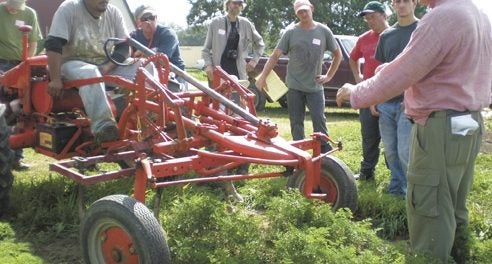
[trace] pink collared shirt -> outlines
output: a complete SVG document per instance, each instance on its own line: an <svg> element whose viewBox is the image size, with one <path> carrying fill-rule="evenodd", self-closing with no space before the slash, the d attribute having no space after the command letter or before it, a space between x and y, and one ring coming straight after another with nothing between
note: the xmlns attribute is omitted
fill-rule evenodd
<svg viewBox="0 0 492 264"><path fill-rule="evenodd" d="M350 99L351 105L355 108L367 107L387 100L399 94L405 90L405 113L419 124L425 125L427 119L431 112L449 109L459 111L478 111L489 105L491 101L492 79L492 30L488 17L475 6L471 0L435 0L433 9L421 19L406 48L395 60L388 64L372 78L358 84Z"/></svg>

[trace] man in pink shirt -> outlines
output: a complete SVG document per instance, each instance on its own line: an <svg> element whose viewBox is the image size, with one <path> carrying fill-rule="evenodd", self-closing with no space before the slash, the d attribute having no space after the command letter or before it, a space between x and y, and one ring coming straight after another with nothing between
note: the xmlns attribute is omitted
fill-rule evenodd
<svg viewBox="0 0 492 264"><path fill-rule="evenodd" d="M412 127L408 173L407 210L408 225L412 250L419 252L428 252L447 263L450 253L458 263L466 262L467 253L467 238L468 212L466 206L466 198L472 186L475 160L478 153L484 128L480 110L491 103L492 66L492 29L488 17L473 4L472 0L423 0L419 2L433 9L421 19L408 45L398 57L379 71L374 77L356 85L346 84L337 93L337 103L341 104L345 100L349 100L354 108L366 107L384 101L397 95L404 91L405 114L415 123Z"/></svg>
<svg viewBox="0 0 492 264"><path fill-rule="evenodd" d="M354 48L352 50L350 56L349 64L357 84L373 76L376 68L381 64L375 58L376 48L378 43L380 34L388 27L387 16L385 12L385 6L381 3L377 1L371 1L366 4L363 9L357 16L363 17L370 29L361 35L359 37ZM360 180L374 180L374 171L379 159L379 145L381 140L378 117L379 115L374 106L360 109L359 117L361 125L362 145L363 157L360 166L360 172L355 177ZM364 63L363 72L361 75L361 65L359 59L364 58Z"/></svg>

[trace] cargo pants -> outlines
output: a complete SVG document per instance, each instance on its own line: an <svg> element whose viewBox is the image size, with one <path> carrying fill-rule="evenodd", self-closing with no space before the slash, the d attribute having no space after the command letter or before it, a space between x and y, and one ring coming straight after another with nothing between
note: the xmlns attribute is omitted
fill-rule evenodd
<svg viewBox="0 0 492 264"><path fill-rule="evenodd" d="M447 263L455 238L463 238L462 233L468 223L468 211L466 205L466 199L472 185L474 173L474 165L480 146L483 130L483 122L480 112L469 112L474 120L478 123L479 127L470 135L465 136L453 134L451 130L450 119L458 113L449 111L433 112L425 125L414 124L411 131L409 165L408 169L407 216L411 247L417 253L429 253Z"/></svg>

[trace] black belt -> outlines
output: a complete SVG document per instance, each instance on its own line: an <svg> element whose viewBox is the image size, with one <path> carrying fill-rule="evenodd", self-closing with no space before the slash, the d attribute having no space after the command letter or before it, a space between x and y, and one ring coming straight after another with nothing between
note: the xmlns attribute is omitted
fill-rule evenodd
<svg viewBox="0 0 492 264"><path fill-rule="evenodd" d="M448 109L449 110L443 110L431 112L428 117L428 118L439 117L454 116L458 116L472 113L479 112L477 111L471 111L467 110L463 111L452 110ZM412 118L408 118L413 125L414 121Z"/></svg>
<svg viewBox="0 0 492 264"><path fill-rule="evenodd" d="M21 63L21 61L19 60L12 60L0 59L0 63L5 64L11 64L16 65Z"/></svg>

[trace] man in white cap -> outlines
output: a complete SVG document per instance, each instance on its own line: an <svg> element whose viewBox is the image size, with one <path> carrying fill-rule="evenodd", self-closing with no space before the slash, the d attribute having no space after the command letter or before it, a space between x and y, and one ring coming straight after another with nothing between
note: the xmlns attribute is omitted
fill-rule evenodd
<svg viewBox="0 0 492 264"><path fill-rule="evenodd" d="M32 27L32 31L28 35L28 50L27 55L32 56L36 54L38 40L42 39L41 33L35 10L25 5L25 0L9 0L0 4L0 73L7 71L14 67L21 62L22 50L22 33L18 28L19 26L28 25ZM15 150L15 158L12 165L15 170L25 170L29 168L29 166L23 162L23 153L22 149ZM16 99L17 95L6 94L2 91L0 91L0 101L5 103Z"/></svg>
<svg viewBox="0 0 492 264"><path fill-rule="evenodd" d="M332 32L327 26L313 20L313 5L307 0L296 0L294 4L294 11L300 22L288 27L285 31L262 71L256 82L256 86L260 89L269 89L266 86L266 79L269 74L277 63L278 59L284 54L289 54L289 61L287 71L286 81L288 88L287 99L290 123L292 136L294 140L300 140L305 138L304 125L305 109L307 105L310 112L312 120L314 132L320 132L328 135L328 130L326 124L326 119L324 114L325 104L324 90L323 85L331 80L335 74L342 59L341 51L333 36ZM333 53L333 61L325 75L321 75L324 53L327 50ZM321 151L326 152L330 150L331 146L326 142L322 142Z"/></svg>

